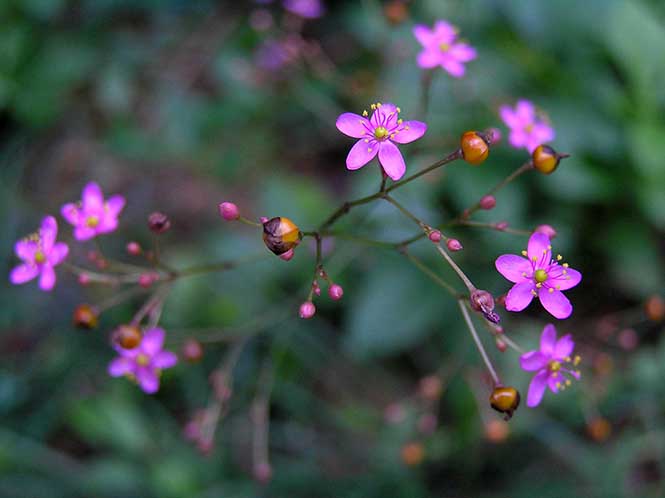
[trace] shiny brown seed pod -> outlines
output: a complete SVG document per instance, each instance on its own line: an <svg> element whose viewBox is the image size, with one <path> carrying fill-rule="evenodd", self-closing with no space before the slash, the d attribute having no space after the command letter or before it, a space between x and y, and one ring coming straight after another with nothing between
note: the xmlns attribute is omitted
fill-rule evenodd
<svg viewBox="0 0 665 498"><path fill-rule="evenodd" d="M491 407L495 410L505 415L505 420L509 420L512 416L514 412L518 407L520 402L520 394L515 388L510 387L496 386L492 392L489 399Z"/></svg>
<svg viewBox="0 0 665 498"><path fill-rule="evenodd" d="M83 329L88 329L88 330L96 328L98 325L98 314L90 305L86 304L81 304L74 309L73 317L73 321L76 326Z"/></svg>
<svg viewBox="0 0 665 498"><path fill-rule="evenodd" d="M555 171L559 164L562 158L568 157L568 154L559 154L551 147L547 145L540 145L532 152L532 161L534 168L544 174L548 175Z"/></svg>
<svg viewBox="0 0 665 498"><path fill-rule="evenodd" d="M487 159L490 147L488 141L482 133L475 131L467 131L461 136L460 143L463 159L470 164L475 165L479 165Z"/></svg>
<svg viewBox="0 0 665 498"><path fill-rule="evenodd" d="M112 342L120 346L125 349L133 349L139 345L141 341L142 335L139 327L132 325L120 325L112 334Z"/></svg>
<svg viewBox="0 0 665 498"><path fill-rule="evenodd" d="M275 217L263 223L263 239L266 246L276 255L280 255L297 246L302 238L302 234L297 226L290 219L283 217Z"/></svg>

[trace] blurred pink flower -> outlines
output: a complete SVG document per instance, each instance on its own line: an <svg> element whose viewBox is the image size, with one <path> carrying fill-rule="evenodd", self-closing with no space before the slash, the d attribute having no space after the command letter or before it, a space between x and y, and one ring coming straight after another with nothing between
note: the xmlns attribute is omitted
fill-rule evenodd
<svg viewBox="0 0 665 498"><path fill-rule="evenodd" d="M136 381L143 391L149 394L155 393L159 388L161 370L172 367L177 363L177 356L172 352L162 350L165 334L164 330L160 328L153 328L146 331L139 345L132 349L126 349L116 344L115 348L119 355L108 365L108 374L114 377L125 376Z"/></svg>
<svg viewBox="0 0 665 498"><path fill-rule="evenodd" d="M572 383L566 376L567 375L579 380L580 376L580 371L569 368L567 366L576 366L580 360L578 356L573 359L570 358L574 348L574 342L569 334L557 339L556 329L551 323L544 327L541 337L539 350L530 351L520 356L520 363L523 370L537 372L530 383L527 398L527 406L534 407L540 403L547 386L554 394Z"/></svg>
<svg viewBox="0 0 665 498"><path fill-rule="evenodd" d="M423 47L417 58L418 65L424 69L440 66L454 77L459 78L465 74L465 68L464 64L476 58L476 49L465 43L457 42L458 29L446 21L440 20L434 24L433 30L420 23L413 28L413 34Z"/></svg>
<svg viewBox="0 0 665 498"><path fill-rule="evenodd" d="M311 19L321 17L325 11L322 2L319 0L284 0L283 3L284 8L290 12L304 18Z"/></svg>
<svg viewBox="0 0 665 498"><path fill-rule="evenodd" d="M499 257L495 263L496 269L506 278L515 284L508 293L505 301L506 309L510 311L521 311L529 305L534 297L538 297L544 308L555 317L559 319L567 318L572 312L572 306L570 302L561 291L573 288L581 281L581 273L569 267L567 263L559 264L561 256L557 255L556 259L552 259L550 240L544 233L536 232L530 236L527 250L522 252L524 257L506 254Z"/></svg>
<svg viewBox="0 0 665 498"><path fill-rule="evenodd" d="M46 292L52 290L56 282L56 276L54 268L65 260L69 251L67 244L60 242L56 242L58 228L56 219L52 216L48 216L43 219L39 232L16 242L15 247L15 254L22 260L22 264L14 268L10 274L10 280L12 284L24 284L40 275L39 287Z"/></svg>
<svg viewBox="0 0 665 498"><path fill-rule="evenodd" d="M401 153L394 143L403 144L412 142L422 137L427 130L427 126L424 122L416 121L404 121L398 117L401 110L392 103L378 104L372 104L373 112L371 118L367 118L367 111L363 111L363 116L352 113L345 113L339 116L336 122L337 129L348 136L360 139L351 149L346 160L347 169L354 170L361 168L369 162L378 154L379 161L386 175L396 182L405 174L406 166Z"/></svg>
<svg viewBox="0 0 665 498"><path fill-rule="evenodd" d="M555 137L555 131L547 121L538 117L535 107L530 101L522 99L518 101L514 109L509 106L500 106L500 117L510 129L509 141L512 146L516 148L525 148L531 153L540 145L552 141Z"/></svg>
<svg viewBox="0 0 665 498"><path fill-rule="evenodd" d="M74 226L74 237L80 241L88 240L100 234L109 233L115 230L118 224L118 217L125 204L125 198L119 195L114 195L105 201L101 190L98 184L90 181L84 188L82 194L82 201L78 203L69 203L62 206L61 213L67 222Z"/></svg>

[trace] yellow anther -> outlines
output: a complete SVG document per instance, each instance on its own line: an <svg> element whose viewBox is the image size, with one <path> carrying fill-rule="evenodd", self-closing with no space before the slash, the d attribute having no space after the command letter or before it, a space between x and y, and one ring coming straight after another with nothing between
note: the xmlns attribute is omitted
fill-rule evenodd
<svg viewBox="0 0 665 498"><path fill-rule="evenodd" d="M554 371L552 374L553 379L554 378L557 378L559 376L559 372L558 371Z"/></svg>
<svg viewBox="0 0 665 498"><path fill-rule="evenodd" d="M562 384L561 382L557 382L556 385L557 388L560 389L562 388Z"/></svg>
<svg viewBox="0 0 665 498"><path fill-rule="evenodd" d="M536 285L537 288L541 288L542 287L542 283L541 282L537 282Z"/></svg>
<svg viewBox="0 0 665 498"><path fill-rule="evenodd" d="M561 265L565 268L568 268L569 266L569 264L568 263L564 263Z"/></svg>
<svg viewBox="0 0 665 498"><path fill-rule="evenodd" d="M369 154L370 153L372 152L372 148L369 148L367 149Z"/></svg>
<svg viewBox="0 0 665 498"><path fill-rule="evenodd" d="M526 278L527 278L527 273L526 272L522 272L522 276Z"/></svg>
<svg viewBox="0 0 665 498"><path fill-rule="evenodd" d="M547 249L544 249L543 252L543 254L546 254L547 253Z"/></svg>
<svg viewBox="0 0 665 498"><path fill-rule="evenodd" d="M527 256L527 252L526 250L522 250L521 253L523 256Z"/></svg>
<svg viewBox="0 0 665 498"><path fill-rule="evenodd" d="M551 250L552 248L551 244L550 246L549 244L547 247L548 250Z"/></svg>
<svg viewBox="0 0 665 498"><path fill-rule="evenodd" d="M561 290L561 286L557 284L556 286L556 290Z"/></svg>
<svg viewBox="0 0 665 498"><path fill-rule="evenodd" d="M560 261L564 258L559 254L558 253L556 257L558 262L559 261Z"/></svg>
<svg viewBox="0 0 665 498"><path fill-rule="evenodd" d="M551 361L549 366L551 371L554 372L556 372L560 370L561 368L561 363L558 361L555 360Z"/></svg>
<svg viewBox="0 0 665 498"><path fill-rule="evenodd" d="M548 291L549 293L553 293L555 289L553 288L549 288Z"/></svg>
<svg viewBox="0 0 665 498"><path fill-rule="evenodd" d="M562 272L563 275L567 275L567 270L564 269Z"/></svg>
<svg viewBox="0 0 665 498"><path fill-rule="evenodd" d="M376 106L378 107L376 108L379 108L383 105L382 104L381 102L377 102Z"/></svg>
<svg viewBox="0 0 665 498"><path fill-rule="evenodd" d="M537 297L538 295L536 291L532 289L531 291L532 295Z"/></svg>
<svg viewBox="0 0 665 498"><path fill-rule="evenodd" d="M404 128L405 130L409 130L411 128L409 126L405 126Z"/></svg>
<svg viewBox="0 0 665 498"><path fill-rule="evenodd" d="M538 259L536 256L533 256L532 259L535 263Z"/></svg>
<svg viewBox="0 0 665 498"><path fill-rule="evenodd" d="M400 113L401 112L401 108L399 107L396 108L397 113Z"/></svg>
<svg viewBox="0 0 665 498"><path fill-rule="evenodd" d="M401 119L398 119L397 123L400 124L404 123L403 122L403 119L399 118Z"/></svg>
<svg viewBox="0 0 665 498"><path fill-rule="evenodd" d="M566 386L570 386L571 384L571 382L568 378L565 382Z"/></svg>
<svg viewBox="0 0 665 498"><path fill-rule="evenodd" d="M362 115L362 116L367 117L368 115L368 114L367 110L363 110Z"/></svg>
<svg viewBox="0 0 665 498"><path fill-rule="evenodd" d="M46 261L46 257L44 253L40 250L39 250L35 253L34 257L34 261L39 264L39 263L43 263Z"/></svg>
<svg viewBox="0 0 665 498"><path fill-rule="evenodd" d="M369 142L369 139L364 139L364 142L367 143Z"/></svg>
<svg viewBox="0 0 665 498"><path fill-rule="evenodd" d="M573 360L573 363L576 367L581 361L581 357L578 355L576 355Z"/></svg>
<svg viewBox="0 0 665 498"><path fill-rule="evenodd" d="M371 104L370 108L373 110L375 110L377 107L377 105L375 104Z"/></svg>

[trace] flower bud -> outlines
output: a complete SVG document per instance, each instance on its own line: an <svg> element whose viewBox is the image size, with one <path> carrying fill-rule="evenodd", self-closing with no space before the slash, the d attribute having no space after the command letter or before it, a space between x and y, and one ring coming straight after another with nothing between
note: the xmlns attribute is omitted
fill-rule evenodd
<svg viewBox="0 0 665 498"><path fill-rule="evenodd" d="M487 320L495 324L499 323L500 319L499 315L493 311L495 306L494 299L490 293L484 290L475 289L470 295L470 304L473 309L482 313Z"/></svg>
<svg viewBox="0 0 665 498"><path fill-rule="evenodd" d="M493 209L496 205L496 200L494 196L490 195L486 195L481 198L479 204L480 208L484 210L489 210Z"/></svg>
<svg viewBox="0 0 665 498"><path fill-rule="evenodd" d="M260 462L255 465L253 469L253 476L256 481L262 484L266 484L271 480L272 476L272 469L271 465L267 462Z"/></svg>
<svg viewBox="0 0 665 498"><path fill-rule="evenodd" d="M606 419L602 417L598 416L593 418L587 425L587 432L591 438L597 442L602 442L608 439L611 434L612 428L610 422Z"/></svg>
<svg viewBox="0 0 665 498"><path fill-rule="evenodd" d="M547 145L540 145L532 152L532 161L534 168L544 174L550 174L555 171L558 166L561 159L570 156L567 154L559 154L554 149Z"/></svg>
<svg viewBox="0 0 665 498"><path fill-rule="evenodd" d="M171 226L170 220L166 214L159 212L154 212L149 215L148 220L148 226L151 231L155 233L160 234L165 232L169 230Z"/></svg>
<svg viewBox="0 0 665 498"><path fill-rule="evenodd" d="M485 161L489 154L489 146L487 138L482 133L474 131L467 131L461 136L460 145L463 159L470 164L474 165L478 165Z"/></svg>
<svg viewBox="0 0 665 498"><path fill-rule="evenodd" d="M229 202L221 202L218 207L220 215L224 220L229 221L233 221L238 219L240 215L238 206L236 204Z"/></svg>
<svg viewBox="0 0 665 498"><path fill-rule="evenodd" d="M308 319L314 316L316 309L314 305L311 301L307 301L302 303L299 309L299 316L304 319Z"/></svg>
<svg viewBox="0 0 665 498"><path fill-rule="evenodd" d="M422 433L428 435L434 433L437 427L438 423L437 417L432 413L424 413L418 420L418 430Z"/></svg>
<svg viewBox="0 0 665 498"><path fill-rule="evenodd" d="M438 230L431 230L428 236L429 240L435 243L439 243L442 239L442 235L440 231Z"/></svg>
<svg viewBox="0 0 665 498"><path fill-rule="evenodd" d="M442 383L440 379L437 375L429 375L420 379L418 389L419 394L425 399L432 401L436 401L440 398L443 388Z"/></svg>
<svg viewBox="0 0 665 498"><path fill-rule="evenodd" d="M391 0L385 4L383 9L386 19L393 25L397 25L403 22L407 18L408 14L408 8L405 0Z"/></svg>
<svg viewBox="0 0 665 498"><path fill-rule="evenodd" d="M183 344L182 349L182 355L185 360L191 363L197 363L202 359L203 355L203 348L200 342L195 339L190 338L186 340Z"/></svg>
<svg viewBox="0 0 665 498"><path fill-rule="evenodd" d="M136 256L141 254L142 250L141 246L136 242L134 241L129 241L126 246L126 250L128 254Z"/></svg>
<svg viewBox="0 0 665 498"><path fill-rule="evenodd" d="M297 246L302 238L302 234L299 229L290 219L283 217L274 217L263 224L263 239L266 246L276 255L280 255Z"/></svg>
<svg viewBox="0 0 665 498"><path fill-rule="evenodd" d="M455 252L459 251L463 249L463 247L459 240L455 239L449 239L446 241L446 245L449 251Z"/></svg>
<svg viewBox="0 0 665 498"><path fill-rule="evenodd" d="M425 453L424 448L422 444L417 442L411 442L403 446L401 452L402 462L408 466L414 466L418 465L423 461Z"/></svg>
<svg viewBox="0 0 665 498"><path fill-rule="evenodd" d="M343 289L340 285L336 284L334 284L329 287L328 292L329 296L332 300L336 301L341 299L343 295Z"/></svg>
<svg viewBox="0 0 665 498"><path fill-rule="evenodd" d="M89 330L98 327L98 314L93 307L87 304L81 304L75 308L73 315L73 319L74 325L80 328Z"/></svg>
<svg viewBox="0 0 665 498"><path fill-rule="evenodd" d="M499 351L503 353L504 352L507 350L507 343L503 340L499 338L496 338L495 341L496 346Z"/></svg>
<svg viewBox="0 0 665 498"><path fill-rule="evenodd" d="M488 129L484 131L484 136L486 140L491 146L496 145L501 141L502 137L502 133L500 129L493 127Z"/></svg>
<svg viewBox="0 0 665 498"><path fill-rule="evenodd" d="M85 286L89 284L91 280L91 277L86 273L81 273L78 277L78 282L80 285Z"/></svg>
<svg viewBox="0 0 665 498"><path fill-rule="evenodd" d="M148 288L152 285L154 281L158 280L158 276L156 274L150 273L141 273L138 278L138 285L144 288Z"/></svg>
<svg viewBox="0 0 665 498"><path fill-rule="evenodd" d="M520 402L520 394L514 387L508 387L498 386L493 389L489 399L491 407L498 412L505 414L504 420L509 420L512 416L514 412L518 407Z"/></svg>
<svg viewBox="0 0 665 498"><path fill-rule="evenodd" d="M312 284L312 290L315 295L320 296L321 294L321 289L317 281L313 281Z"/></svg>
<svg viewBox="0 0 665 498"><path fill-rule="evenodd" d="M499 420L494 419L489 421L485 426L485 436L490 442L495 443L500 443L506 440L509 435L510 431L509 426L505 421Z"/></svg>
<svg viewBox="0 0 665 498"><path fill-rule="evenodd" d="M280 258L281 259L288 262L289 261L292 259L295 253L294 254L294 249L289 249L289 250L279 256Z"/></svg>
<svg viewBox="0 0 665 498"><path fill-rule="evenodd" d="M495 224L495 228L500 231L502 231L506 230L509 226L508 222L504 221L502 221Z"/></svg>
<svg viewBox="0 0 665 498"><path fill-rule="evenodd" d="M644 306L646 317L651 321L655 322L659 322L665 319L665 300L661 296L654 294L647 299Z"/></svg>
<svg viewBox="0 0 665 498"><path fill-rule="evenodd" d="M546 234L550 240L555 238L557 234L557 231L551 226L547 224L543 224L538 226L537 226L534 231L535 232Z"/></svg>
<svg viewBox="0 0 665 498"><path fill-rule="evenodd" d="M129 324L119 325L119 327L113 331L111 338L112 342L125 349L135 349L140 343L142 338L142 334L140 330L137 326Z"/></svg>

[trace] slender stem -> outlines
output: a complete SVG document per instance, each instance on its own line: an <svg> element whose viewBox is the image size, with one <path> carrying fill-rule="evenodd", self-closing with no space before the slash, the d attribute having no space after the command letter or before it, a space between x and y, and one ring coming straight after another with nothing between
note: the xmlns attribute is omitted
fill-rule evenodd
<svg viewBox="0 0 665 498"><path fill-rule="evenodd" d="M421 116L426 116L427 111L429 104L430 90L433 78L434 72L431 70L424 70L421 77L420 94L420 107L419 111Z"/></svg>
<svg viewBox="0 0 665 498"><path fill-rule="evenodd" d="M139 294L146 292L144 288L139 286L135 286L118 293L114 294L107 299L102 301L94 307L98 313L102 312L126 301Z"/></svg>
<svg viewBox="0 0 665 498"><path fill-rule="evenodd" d="M328 231L321 234L322 237L326 237L328 236L356 242L363 244L394 249L398 246L395 242L382 241L368 238L348 233L336 231Z"/></svg>
<svg viewBox="0 0 665 498"><path fill-rule="evenodd" d="M163 301L167 294L170 289L170 285L164 284L158 288L155 292L144 304L135 315L130 323L135 326L138 326L145 316L153 312L156 307L160 305Z"/></svg>
<svg viewBox="0 0 665 498"><path fill-rule="evenodd" d="M380 186L379 192L385 192L386 188L387 178L388 178L384 171L382 170L381 169L381 174L382 178Z"/></svg>
<svg viewBox="0 0 665 498"><path fill-rule="evenodd" d="M264 226L262 224L251 220L241 216L239 216L237 220L247 225L255 227L260 227Z"/></svg>
<svg viewBox="0 0 665 498"><path fill-rule="evenodd" d="M412 175L400 181L395 183L386 189L386 192L390 192L407 184L419 177L428 173L442 166L462 158L462 154L461 149L457 149L457 150L440 160Z"/></svg>
<svg viewBox="0 0 665 498"><path fill-rule="evenodd" d="M500 385L501 382L481 342L474 325L473 324L464 300L460 299L458 303L460 309L477 348L480 353L482 358L495 385Z"/></svg>
<svg viewBox="0 0 665 498"><path fill-rule="evenodd" d="M439 252L454 270L470 292L472 292L477 289L470 280L461 269L448 254L446 250L439 244L437 244L436 247Z"/></svg>
<svg viewBox="0 0 665 498"><path fill-rule="evenodd" d="M223 261L201 265L197 265L180 270L173 273L171 278L174 280L179 278L192 276L209 273L224 271L233 269L243 264L256 262L267 258L267 255L261 254L237 260L227 261Z"/></svg>
<svg viewBox="0 0 665 498"><path fill-rule="evenodd" d="M90 280L92 282L114 285L118 285L124 283L136 283L140 274L139 273L133 274L109 274L96 272L72 264L67 262L65 262L61 265L71 272L77 275L86 275Z"/></svg>
<svg viewBox="0 0 665 498"><path fill-rule="evenodd" d="M406 251L403 251L402 254L408 259L420 270L428 276L435 282L449 292L453 297L457 298L461 298L460 293L456 291L456 289L445 281L438 275L428 267L418 258Z"/></svg>
<svg viewBox="0 0 665 498"><path fill-rule="evenodd" d="M502 232L514 234L519 235L530 235L532 231L520 229L514 229L509 227L503 228L498 228L497 223L487 223L464 219L464 220L455 221L454 225L463 226L475 227L480 228L485 228ZM453 226L452 222L449 226Z"/></svg>
<svg viewBox="0 0 665 498"><path fill-rule="evenodd" d="M403 206L392 197L387 194L386 193L383 197L386 201L390 203L394 206L406 216L412 220L422 228L425 229L425 223L423 222L412 213Z"/></svg>
<svg viewBox="0 0 665 498"><path fill-rule="evenodd" d="M269 434L270 412L270 399L273 383L273 368L269 356L265 361L264 365L259 376L258 391L252 403L251 410L251 417L253 425L252 458L255 471L259 470L261 466L265 466L269 465Z"/></svg>
<svg viewBox="0 0 665 498"><path fill-rule="evenodd" d="M522 348L505 334L502 334L498 337L502 340L510 347L516 351L521 354L525 353L524 349Z"/></svg>

